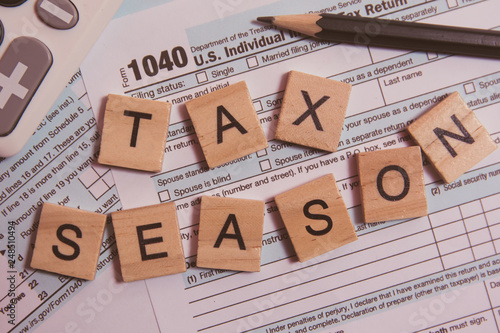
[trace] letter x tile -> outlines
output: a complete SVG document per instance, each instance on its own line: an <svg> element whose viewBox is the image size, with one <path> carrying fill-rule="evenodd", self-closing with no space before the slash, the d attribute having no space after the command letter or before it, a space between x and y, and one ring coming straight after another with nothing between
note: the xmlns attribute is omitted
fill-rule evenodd
<svg viewBox="0 0 500 333"><path fill-rule="evenodd" d="M281 140L328 151L333 152L337 150L341 134L352 85L316 76L291 70L289 74L281 109L275 138Z"/></svg>
<svg viewBox="0 0 500 333"><path fill-rule="evenodd" d="M171 104L166 102L155 101L110 94L106 105L100 153L98 162L103 164L154 172L161 172L165 146L167 138Z"/></svg>

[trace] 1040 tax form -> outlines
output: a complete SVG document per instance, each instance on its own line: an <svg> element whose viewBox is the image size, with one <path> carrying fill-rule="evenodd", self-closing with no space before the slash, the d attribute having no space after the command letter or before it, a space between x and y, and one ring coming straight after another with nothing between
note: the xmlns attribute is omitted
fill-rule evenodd
<svg viewBox="0 0 500 333"><path fill-rule="evenodd" d="M498 29L500 4L495 0L479 1L443 0L429 1L379 0L329 1L202 1L157 3L151 8L132 10L114 19L80 68L98 128L102 125L105 96L112 93L173 103L162 171L154 174L116 168L111 171L123 209L175 201L188 270L184 273L129 283L121 282L118 258L98 273L96 280L85 284L37 327L40 332L114 331L181 332L444 332L456 330L478 332L500 331L500 151L496 151L453 183L444 184L427 161L423 161L429 214L417 219L363 224L355 153L414 145L405 127L456 90L475 113L498 145L500 141L500 61L443 54L339 44L312 39L254 22L257 16L326 12L492 29ZM198 224L201 195L263 200L266 204L261 271L253 273L196 268ZM273 139L287 76L291 69L349 83L353 86L337 153L328 153ZM275 195L333 172L358 236L358 241L299 264L274 200ZM243 80L247 83L255 109L269 141L269 148L209 170L184 102ZM29 323L48 307L46 303L23 319ZM116 251L113 236L108 235L109 249Z"/></svg>

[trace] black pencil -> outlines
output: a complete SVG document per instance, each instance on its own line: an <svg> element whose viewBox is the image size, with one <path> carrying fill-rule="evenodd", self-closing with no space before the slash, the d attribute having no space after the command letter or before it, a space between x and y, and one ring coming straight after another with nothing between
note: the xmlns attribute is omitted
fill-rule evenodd
<svg viewBox="0 0 500 333"><path fill-rule="evenodd" d="M476 29L421 23L371 18L351 16L336 14L303 14L299 15L289 15L260 17L256 20L321 39L339 42L404 49L440 52L450 54L456 54L494 58L500 58L500 31Z"/></svg>

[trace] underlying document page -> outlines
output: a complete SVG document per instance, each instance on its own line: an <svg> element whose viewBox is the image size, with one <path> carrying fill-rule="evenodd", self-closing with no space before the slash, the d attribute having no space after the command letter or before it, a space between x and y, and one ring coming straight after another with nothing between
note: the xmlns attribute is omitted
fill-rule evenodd
<svg viewBox="0 0 500 333"><path fill-rule="evenodd" d="M212 1L170 1L138 12L130 11L113 20L81 68L98 129L102 127L103 110L108 92L173 103L162 172L154 174L111 168L123 209L175 201L188 270L184 273L123 284L117 259L112 255L113 270L106 270L37 327L43 332L159 331L164 332L355 332L364 331L395 332L500 331L500 153L499 149L451 184L444 184L427 160L424 167L429 216L414 219L363 224L355 154L361 152L415 145L405 127L451 93L457 90L498 144L500 140L499 104L500 98L500 61L434 53L347 45L317 40L255 22L257 16L326 12L494 29L500 27L500 2L493 0L380 1L374 0L332 1ZM261 271L250 273L196 267L197 236L201 196L215 196L262 200L266 202ZM337 153L328 153L273 139L287 77L291 69L349 83L353 87ZM268 148L210 170L207 165L185 106L185 102L242 80L246 81L259 119L270 143ZM359 240L303 263L299 263L274 201L275 195L333 172ZM112 252L116 250L111 233L107 239ZM369 38L373 31L364 31L359 38ZM101 205L89 206L93 211Z"/></svg>
<svg viewBox="0 0 500 333"><path fill-rule="evenodd" d="M460 328L475 331L498 330L500 298L498 291L500 219L500 154L498 150L452 184L444 184L425 160L426 191L430 215L416 219L363 224L360 210L359 182L354 157L356 153L414 145L406 130L408 124L454 91L458 91L485 126L495 141L499 142L498 102L500 95L500 61L440 54L344 45L316 40L256 23L257 16L313 12L328 12L492 29L499 26L500 3L493 1L359 1L338 3L287 1L258 5L242 4L191 2L188 9L184 3L175 2L114 21L100 45L91 55L82 69L90 74L84 77L92 103L101 110L106 94L110 92L171 102L173 106L162 173L154 174L112 169L124 209L175 200L188 269L184 274L146 280L159 329L164 332L175 331L230 332L236 331L279 332L345 331L446 331ZM195 267L200 197L209 195L264 200L266 204L261 273L247 273ZM353 88L338 152L327 153L273 140L287 75L291 69L353 84ZM273 196L328 173L333 173L353 221L360 240L303 263L298 262L274 201ZM213 169L208 168L185 108L184 102L242 80L247 82L257 114L269 140L269 148ZM137 22L147 22L139 30Z"/></svg>
<svg viewBox="0 0 500 333"><path fill-rule="evenodd" d="M89 285L88 281L54 274L30 268L30 263L39 223L38 222L42 205L47 202L105 214L121 208L117 191L109 168L95 164L100 134L97 130L96 122L79 71L69 80L68 85L21 152L9 158L0 160L0 242L0 266L3 273L0 282L0 332L14 331L25 332L40 325L70 299ZM100 255L97 276L110 266L112 258L117 255L111 225L106 228Z"/></svg>

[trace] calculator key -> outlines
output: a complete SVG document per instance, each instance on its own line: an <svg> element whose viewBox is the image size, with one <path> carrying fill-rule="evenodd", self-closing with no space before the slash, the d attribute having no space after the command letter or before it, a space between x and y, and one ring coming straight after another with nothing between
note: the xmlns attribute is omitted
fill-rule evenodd
<svg viewBox="0 0 500 333"><path fill-rule="evenodd" d="M0 0L0 6L9 7L13 7L18 6L23 3L27 1L28 0Z"/></svg>
<svg viewBox="0 0 500 333"><path fill-rule="evenodd" d="M78 21L79 16L76 8L72 2L68 0L38 0L35 7L36 12L39 17L44 23L53 28L66 30L71 28L75 26Z"/></svg>
<svg viewBox="0 0 500 333"><path fill-rule="evenodd" d="M47 46L35 38L22 36L15 39L10 43L0 60L0 136L8 135L16 126L19 120L41 82L52 65L52 55Z"/></svg>

